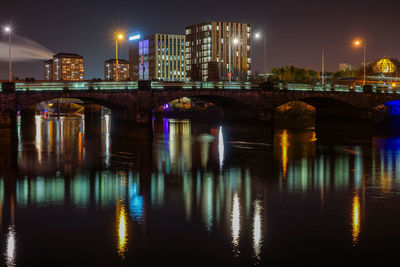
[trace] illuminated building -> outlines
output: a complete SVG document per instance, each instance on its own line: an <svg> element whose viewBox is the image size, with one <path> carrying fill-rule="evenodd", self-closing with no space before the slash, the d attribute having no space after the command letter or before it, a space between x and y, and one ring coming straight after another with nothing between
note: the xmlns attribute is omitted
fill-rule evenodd
<svg viewBox="0 0 400 267"><path fill-rule="evenodd" d="M53 79L52 75L53 77L53 60L51 59L44 62L44 80L51 80Z"/></svg>
<svg viewBox="0 0 400 267"><path fill-rule="evenodd" d="M104 79L107 80L115 80L115 75L117 67L116 64L116 59L110 59L104 62ZM125 81L129 80L129 62L126 60L122 59L118 59L118 67L119 65L118 72L118 80L121 81Z"/></svg>
<svg viewBox="0 0 400 267"><path fill-rule="evenodd" d="M64 53L60 53L53 56L53 80L58 81L84 81L84 60L82 56L75 54Z"/></svg>
<svg viewBox="0 0 400 267"><path fill-rule="evenodd" d="M146 37L139 41L131 42L129 50L130 76L130 80L153 80L176 81L186 81L185 62L185 51L184 47L185 43L185 35L155 34L150 36Z"/></svg>
<svg viewBox="0 0 400 267"><path fill-rule="evenodd" d="M352 70L352 66L348 63L339 63L339 71L341 71Z"/></svg>
<svg viewBox="0 0 400 267"><path fill-rule="evenodd" d="M251 25L244 23L216 22L206 22L186 27L186 67L188 79L193 81L196 80L208 81L223 80L227 80L230 72L234 81L245 81L249 80L251 73ZM229 63L231 63L231 73L229 70Z"/></svg>
<svg viewBox="0 0 400 267"><path fill-rule="evenodd" d="M388 59L386 58L384 58L380 60L373 66L374 73L386 74L391 74L395 73L396 69L396 67L394 63Z"/></svg>

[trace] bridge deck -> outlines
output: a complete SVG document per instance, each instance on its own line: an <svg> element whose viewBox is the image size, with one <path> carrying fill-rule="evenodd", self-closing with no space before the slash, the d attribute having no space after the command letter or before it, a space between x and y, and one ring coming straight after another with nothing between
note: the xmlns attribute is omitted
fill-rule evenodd
<svg viewBox="0 0 400 267"><path fill-rule="evenodd" d="M34 91L63 91L68 90L75 91L98 90L102 91L117 90L127 90L150 89L158 90L167 89L182 89L186 90L201 89L214 89L237 90L266 89L265 85L259 83L249 82L173 82L151 81L130 82L132 81L121 82L103 81L99 82L86 81L82 82L15 82L15 92ZM321 85L299 84L286 84L281 83L273 85L274 90L305 91L327 91L350 92L364 92L362 85L349 86L351 85ZM377 93L400 93L400 87L389 84L377 84L372 86L372 92ZM6 83L1 83L0 91L6 91ZM270 83L268 89L272 89L272 85Z"/></svg>

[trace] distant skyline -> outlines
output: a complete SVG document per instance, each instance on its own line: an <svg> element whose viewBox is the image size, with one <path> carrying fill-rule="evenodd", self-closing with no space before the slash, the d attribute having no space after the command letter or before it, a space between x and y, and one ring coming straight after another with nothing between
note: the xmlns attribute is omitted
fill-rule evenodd
<svg viewBox="0 0 400 267"><path fill-rule="evenodd" d="M11 22L15 33L23 37L31 39L55 53L64 52L81 54L85 59L85 79L103 78L104 61L114 57L115 49L112 34L116 28L126 28L128 35L139 31L144 35L159 33L185 34L185 26L205 21L230 21L251 23L253 33L261 31L267 34L268 44L268 68L292 65L319 70L321 65L321 48L331 46L326 52L326 71L336 71L340 62L347 62L356 68L361 67L362 51L352 46L352 40L358 37L367 41L367 61L385 56L400 58L400 37L397 33L397 27L400 23L397 13L400 7L400 2L392 0L384 0L372 5L365 1L355 0L319 1L315 0L295 1L261 1L249 0L245 1L231 0L191 2L183 0L113 1L85 1L71 0L67 2L43 0L39 1L17 0L1 0L0 5L0 23L4 25ZM28 77L43 78L42 60L27 61L13 64L13 75L23 78ZM254 40L253 45L253 71L263 72L263 46ZM0 79L7 79L7 61L0 63ZM120 50L120 58L128 59L128 48L126 44ZM0 34L1 42L6 41L6 36Z"/></svg>

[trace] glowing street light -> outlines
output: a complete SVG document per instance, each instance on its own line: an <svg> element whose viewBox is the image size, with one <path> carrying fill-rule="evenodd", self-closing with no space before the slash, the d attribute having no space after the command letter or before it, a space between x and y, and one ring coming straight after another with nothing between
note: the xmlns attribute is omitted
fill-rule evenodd
<svg viewBox="0 0 400 267"><path fill-rule="evenodd" d="M265 71L264 81L267 82L267 46L266 37L264 36L260 33L256 33L255 36L256 39L260 39L263 38L264 44L264 70L265 68L264 73Z"/></svg>
<svg viewBox="0 0 400 267"><path fill-rule="evenodd" d="M12 30L10 26L6 26L5 28L4 26L4 31L7 35L8 33L9 39L9 82L11 82L12 78L11 61L11 36Z"/></svg>
<svg viewBox="0 0 400 267"><path fill-rule="evenodd" d="M364 54L363 71L363 85L367 84L366 83L366 42L364 41L359 40L355 40L354 42L354 46L359 47L362 45L363 46Z"/></svg>
<svg viewBox="0 0 400 267"><path fill-rule="evenodd" d="M118 82L118 72L119 68L118 55L118 41L121 40L121 41L126 37L122 34L118 34L115 40L116 42L116 66L115 77L115 81Z"/></svg>

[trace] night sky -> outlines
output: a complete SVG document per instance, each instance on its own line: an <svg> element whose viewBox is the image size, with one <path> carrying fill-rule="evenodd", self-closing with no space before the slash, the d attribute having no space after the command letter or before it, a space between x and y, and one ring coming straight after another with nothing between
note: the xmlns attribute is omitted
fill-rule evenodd
<svg viewBox="0 0 400 267"><path fill-rule="evenodd" d="M372 1L348 0L325 1L321 0L283 1L248 0L244 1L230 0L204 0L200 1L178 0L114 1L96 0L71 0L67 1L47 0L0 0L0 22L4 25L11 22L15 31L19 36L31 39L55 53L61 52L78 53L85 57L85 79L103 78L103 66L104 60L115 57L115 48L111 33L117 28L125 28L128 33L140 32L144 34L163 33L185 34L185 26L205 21L225 21L246 22L252 24L254 33L259 29L268 35L268 68L290 64L319 70L321 63L321 48L331 45L326 54L326 64L329 71L337 71L339 62L347 62L358 68L362 60L362 50L353 48L351 41L358 36L367 40L367 61L384 56L400 58L400 17L398 13L400 9L400 1L390 0ZM30 77L43 78L41 59L14 64L14 75L20 77ZM253 42L253 70L263 71L263 55L262 44ZM7 79L7 62L0 62L0 79ZM121 58L128 58L127 45L120 48ZM2 42L6 41L5 37L1 36Z"/></svg>

